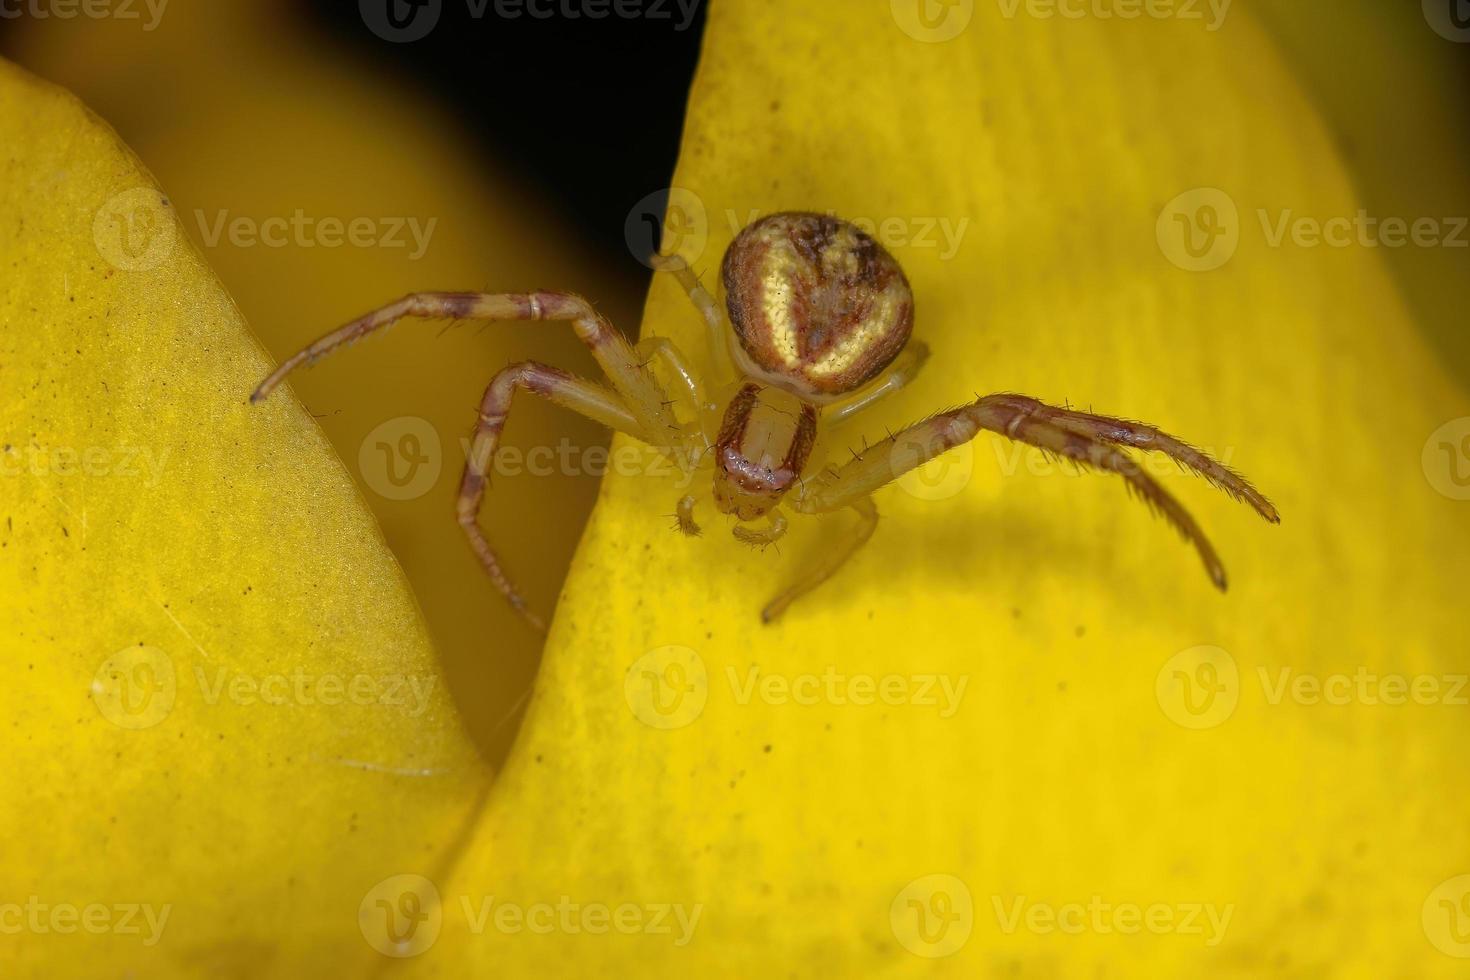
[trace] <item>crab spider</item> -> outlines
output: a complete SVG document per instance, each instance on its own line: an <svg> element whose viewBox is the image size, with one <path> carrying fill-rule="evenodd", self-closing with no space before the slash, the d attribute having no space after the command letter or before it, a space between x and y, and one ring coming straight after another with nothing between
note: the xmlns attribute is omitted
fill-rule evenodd
<svg viewBox="0 0 1470 980"><path fill-rule="evenodd" d="M730 327L713 298L680 258L656 257L655 267L676 277L705 322L715 356L726 350L739 378L713 439L677 418L663 386L647 365L658 358L699 409L705 405L702 385L677 347L662 337L633 345L581 296L557 291L500 294L439 292L413 294L345 325L290 357L257 387L250 401L264 399L292 370L405 317L464 319L569 321L608 377L611 388L529 360L499 371L484 393L457 503L458 521L495 587L535 629L545 629L503 569L477 522L497 445L516 392L526 391L658 448L691 475L703 458L712 457L715 508L736 518L735 537L758 546L777 541L788 529L783 504L796 513L818 515L852 508L859 521L845 540L766 605L761 616L767 623L834 574L873 534L878 514L871 495L880 487L986 430L1087 467L1112 471L1195 546L1214 585L1226 589L1224 565L1194 520L1124 449L1160 451L1276 524L1277 510L1247 480L1209 455L1147 424L1049 406L1022 394L992 394L914 424L839 466L807 472L820 421L841 422L912 381L927 357L927 347L912 339L913 293L898 263L881 245L849 222L815 213L783 212L755 220L736 237L724 255L721 272ZM677 526L688 535L698 534L692 494L676 504Z"/></svg>

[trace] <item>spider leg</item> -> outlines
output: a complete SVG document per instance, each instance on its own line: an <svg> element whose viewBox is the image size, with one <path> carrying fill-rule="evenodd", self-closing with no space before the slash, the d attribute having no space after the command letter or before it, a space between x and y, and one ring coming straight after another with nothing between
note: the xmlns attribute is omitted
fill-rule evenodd
<svg viewBox="0 0 1470 980"><path fill-rule="evenodd" d="M649 261L655 270L672 274L685 291L688 297L705 322L711 355L716 366L728 366L726 347L725 320L714 298L702 284L683 258L677 255L655 255Z"/></svg>
<svg viewBox="0 0 1470 980"><path fill-rule="evenodd" d="M769 624L779 617L794 601L815 589L833 576L871 537L876 527L878 516L877 509L870 497L862 495L846 503L859 513L860 521L841 543L823 554L820 560L803 574L798 580L775 596L762 610L762 621Z"/></svg>
<svg viewBox="0 0 1470 980"><path fill-rule="evenodd" d="M656 357L661 359L675 377L679 385L686 391L697 419L702 419L707 410L702 386L687 357L673 341L664 337L649 337L641 340L635 345L635 349L645 365ZM707 434L704 441L709 442Z"/></svg>
<svg viewBox="0 0 1470 980"><path fill-rule="evenodd" d="M1150 425L1129 420L1054 407L1025 396L999 395L992 398L1011 407L1016 411L1036 416L1060 428L1092 440L1163 453L1235 499L1248 503L1270 523L1279 523L1279 515L1273 504L1244 477L1206 453Z"/></svg>
<svg viewBox="0 0 1470 980"><path fill-rule="evenodd" d="M843 422L912 382L929 358L930 350L922 341L911 340L893 364L886 376L878 384L847 401L837 403L824 409L823 422L833 425Z"/></svg>
<svg viewBox="0 0 1470 980"><path fill-rule="evenodd" d="M295 368L312 363L335 350L407 317L434 319L519 320L570 320L579 339L588 346L635 421L642 438L660 448L686 454L695 450L693 437L679 425L657 380L641 363L631 344L582 297L568 292L540 291L527 293L426 292L413 294L369 313L320 338L283 362L251 395L251 402L261 401Z"/></svg>
<svg viewBox="0 0 1470 980"><path fill-rule="evenodd" d="M1115 447L1114 443L1131 444L1120 427L1096 431L1100 424L1077 418L1084 413L1064 412L1023 396L985 395L973 404L936 415L895 434L837 470L810 481L794 504L800 512L817 513L839 509L986 430L1036 447L1076 463L1117 473L1140 498L1170 523L1195 546L1212 581L1223 591L1227 583L1224 568L1211 544L1189 513L1129 456ZM1148 427L1137 426L1136 431L1148 430L1150 448L1184 455L1200 473L1219 480L1223 489L1255 504L1267 519L1275 519L1276 511L1247 482L1194 448Z"/></svg>
<svg viewBox="0 0 1470 980"><path fill-rule="evenodd" d="M524 390L617 430L641 439L641 431L631 412L614 393L599 385L537 362L524 361L500 370L485 390L457 501L457 519L471 546L495 586L536 631L545 632L545 622L528 609L527 604L506 573L477 522L501 434L516 392Z"/></svg>
<svg viewBox="0 0 1470 980"><path fill-rule="evenodd" d="M675 527L684 535L690 537L698 537L701 533L701 528L694 519L695 496L691 494L683 496L677 503L675 515Z"/></svg>
<svg viewBox="0 0 1470 980"><path fill-rule="evenodd" d="M764 528L758 529L737 525L732 529L733 536L744 543L761 546L772 544L786 534L788 527L787 519L777 506L767 512L768 525Z"/></svg>

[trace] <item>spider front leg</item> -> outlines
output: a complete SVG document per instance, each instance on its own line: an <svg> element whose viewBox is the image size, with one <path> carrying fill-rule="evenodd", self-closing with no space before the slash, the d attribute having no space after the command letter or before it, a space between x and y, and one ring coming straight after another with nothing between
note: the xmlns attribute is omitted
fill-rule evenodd
<svg viewBox="0 0 1470 980"><path fill-rule="evenodd" d="M531 611L505 571L477 522L502 431L516 392L526 391L635 438L643 438L637 422L615 395L601 386L537 362L525 361L505 368L494 377L485 391L460 487L457 508L458 521L471 546L495 586L536 631L545 632L545 623Z"/></svg>
<svg viewBox="0 0 1470 980"><path fill-rule="evenodd" d="M634 347L646 367L655 358L660 359L671 373L679 386L688 395L690 406L695 415L694 427L699 430L702 451L709 448L709 434L703 430L703 421L711 407L706 404L703 386L688 359L673 341L664 337L650 337L640 340ZM691 467L698 461L690 461Z"/></svg>
<svg viewBox="0 0 1470 980"><path fill-rule="evenodd" d="M405 318L504 320L568 320L611 380L616 395L598 385L529 361L501 371L487 388L460 492L458 518L471 546L495 585L534 628L544 632L544 623L527 609L525 602L505 574L476 521L501 430L515 390L525 389L673 454L680 465L691 469L702 442L679 424L658 381L640 361L631 344L582 297L566 292L542 291L530 293L476 293L436 292L416 293L367 314L322 337L283 362L250 396L251 403L262 401L295 368L313 361Z"/></svg>
<svg viewBox="0 0 1470 980"><path fill-rule="evenodd" d="M678 424L668 404L668 398L650 371L641 363L631 344L582 297L569 292L540 291L529 293L424 292L411 295L369 313L320 338L282 363L251 395L252 403L264 399L294 368L311 364L332 352L408 317L428 319L462 319L496 321L521 320L570 320L579 339L588 347L641 429L642 437L661 449L688 452L694 449L693 437Z"/></svg>
<svg viewBox="0 0 1470 980"><path fill-rule="evenodd" d="M838 545L823 554L820 560L791 585L774 597L762 610L762 622L769 624L782 615L791 604L827 581L870 539L876 528L878 516L876 507L869 497L862 496L845 504L857 511L860 521ZM798 510L806 510L798 497L796 504ZM780 528L785 531L784 517ZM736 528L738 538L741 529Z"/></svg>
<svg viewBox="0 0 1470 980"><path fill-rule="evenodd" d="M798 501L798 510L816 513L838 509L866 496L887 483L986 430L1028 444L1079 464L1117 473L1149 505L1194 544L1213 583L1223 591L1227 585L1225 571L1216 552L1188 512L1117 445L1161 451L1237 499L1250 503L1265 518L1275 524L1280 519L1273 505L1243 477L1201 451L1150 426L1127 420L1056 408L1022 395L997 394L983 397L970 405L936 415L891 437L835 471L817 479Z"/></svg>

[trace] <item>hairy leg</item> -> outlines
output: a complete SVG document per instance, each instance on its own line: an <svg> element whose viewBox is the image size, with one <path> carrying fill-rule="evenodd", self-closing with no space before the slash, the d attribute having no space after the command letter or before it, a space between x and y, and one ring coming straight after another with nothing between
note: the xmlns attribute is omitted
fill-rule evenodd
<svg viewBox="0 0 1470 980"><path fill-rule="evenodd" d="M763 528L754 528L743 525L736 525L732 530L733 536L744 543L761 546L772 544L784 536L788 528L787 518L776 506L767 512L767 525Z"/></svg>
<svg viewBox="0 0 1470 980"><path fill-rule="evenodd" d="M1005 406L1017 414L1033 416L1088 439L1150 451L1161 452L1237 500L1248 503L1268 521L1279 524L1279 516L1274 506L1241 475L1204 452L1152 426L1131 420L1053 407L1032 398L1016 395L988 396L995 404Z"/></svg>
<svg viewBox="0 0 1470 980"><path fill-rule="evenodd" d="M876 507L870 498L862 496L847 503L859 514L860 521L848 534L846 538L822 555L821 559L794 583L775 596L762 611L762 622L769 623L780 617L790 605L828 580L869 540L875 530L878 516Z"/></svg>
<svg viewBox="0 0 1470 980"><path fill-rule="evenodd" d="M695 538L701 534L701 529L694 519L694 510L696 499L693 494L683 496L678 502L674 516L676 529L686 536Z"/></svg>
<svg viewBox="0 0 1470 980"><path fill-rule="evenodd" d="M983 397L973 404L939 414L889 437L838 469L808 481L794 506L802 512L818 513L842 508L987 429L1076 463L1118 473L1136 494L1194 544L1212 581L1223 591L1227 583L1224 568L1209 541L1187 511L1139 466L1136 460L1116 448L1115 444L1138 445L1164 452L1236 497L1252 504L1268 521L1280 520L1274 507L1242 477L1179 440L1137 423L1057 409L1023 396L1001 394Z"/></svg>
<svg viewBox="0 0 1470 980"><path fill-rule="evenodd" d="M506 367L494 377L485 391L461 484L457 506L458 521L476 555L495 586L535 630L545 632L545 623L528 609L526 602L503 569L498 557L477 522L502 431L516 392L523 390L638 438L639 428L631 413L614 394L601 386L552 367L531 360Z"/></svg>
<svg viewBox="0 0 1470 980"><path fill-rule="evenodd" d="M688 359L672 340L662 337L650 337L639 341L634 348L645 366L655 358L660 358L677 380L678 384L687 394L697 419L702 420L709 407L705 405L703 388Z"/></svg>
<svg viewBox="0 0 1470 980"><path fill-rule="evenodd" d="M650 261L655 270L672 274L679 283L705 323L713 367L728 368L728 353L725 346L726 342L725 320L713 296L700 282L683 258L677 255L656 255Z"/></svg>
<svg viewBox="0 0 1470 980"><path fill-rule="evenodd" d="M515 320L568 320L605 372L637 425L641 438L662 449L689 451L693 449L694 437L680 426L667 404L668 398L652 374L642 365L631 344L582 297L567 292L543 291L528 293L418 292L367 314L320 338L282 363L250 396L253 403L265 398L294 368L311 364L335 350L408 317L432 319Z"/></svg>

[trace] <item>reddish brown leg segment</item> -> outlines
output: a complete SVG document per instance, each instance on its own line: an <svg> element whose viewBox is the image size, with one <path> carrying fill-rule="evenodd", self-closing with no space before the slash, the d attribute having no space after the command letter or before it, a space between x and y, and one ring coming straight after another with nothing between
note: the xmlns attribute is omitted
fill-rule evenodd
<svg viewBox="0 0 1470 980"><path fill-rule="evenodd" d="M499 373L486 390L458 501L458 519L471 545L495 585L534 628L544 632L544 621L530 612L479 527L477 519L502 428L516 389L524 389L671 453L677 461L696 459L703 440L680 426L659 383L641 362L632 345L580 296L563 292L544 291L528 293L425 292L413 294L365 315L324 336L283 362L251 395L252 403L264 399L290 372L404 318L504 320L568 320L610 379L616 392L532 361L514 365Z"/></svg>
<svg viewBox="0 0 1470 980"><path fill-rule="evenodd" d="M849 504L987 429L1082 465L1115 472L1126 480L1129 487L1195 545L1212 581L1223 591L1227 583L1224 567L1210 543L1190 514L1129 456L1114 447L1121 444L1163 452L1239 500L1249 503L1270 522L1280 521L1274 506L1241 476L1199 450L1152 427L1124 420L1055 408L1025 396L1002 394L983 397L971 405L939 414L887 438L837 470L811 481L796 503L797 510L810 513L832 511Z"/></svg>
<svg viewBox="0 0 1470 980"><path fill-rule="evenodd" d="M329 353L408 317L439 319L522 320L570 320L579 338L587 345L635 420L642 438L658 447L689 452L695 449L694 439L678 425L660 385L641 363L631 344L582 297L566 292L542 291L530 293L476 293L434 292L416 293L369 313L324 336L282 363L250 396L253 403L265 398L295 367L310 364Z"/></svg>
<svg viewBox="0 0 1470 980"><path fill-rule="evenodd" d="M636 424L631 415L613 394L600 386L544 364L526 361L508 367L497 374L485 391L461 484L457 507L458 521L476 555L495 586L518 612L538 631L545 632L544 622L528 609L526 602L503 569L498 557L477 522L501 434L516 392L524 390L624 432L636 431Z"/></svg>
<svg viewBox="0 0 1470 980"><path fill-rule="evenodd" d="M1270 522L1279 524L1279 516L1274 506L1242 476L1206 453L1150 425L1129 420L1052 407L1029 397L1014 395L994 395L987 399L997 405L1004 405L1016 413L1032 415L1090 440L1163 453L1237 500L1248 503Z"/></svg>

